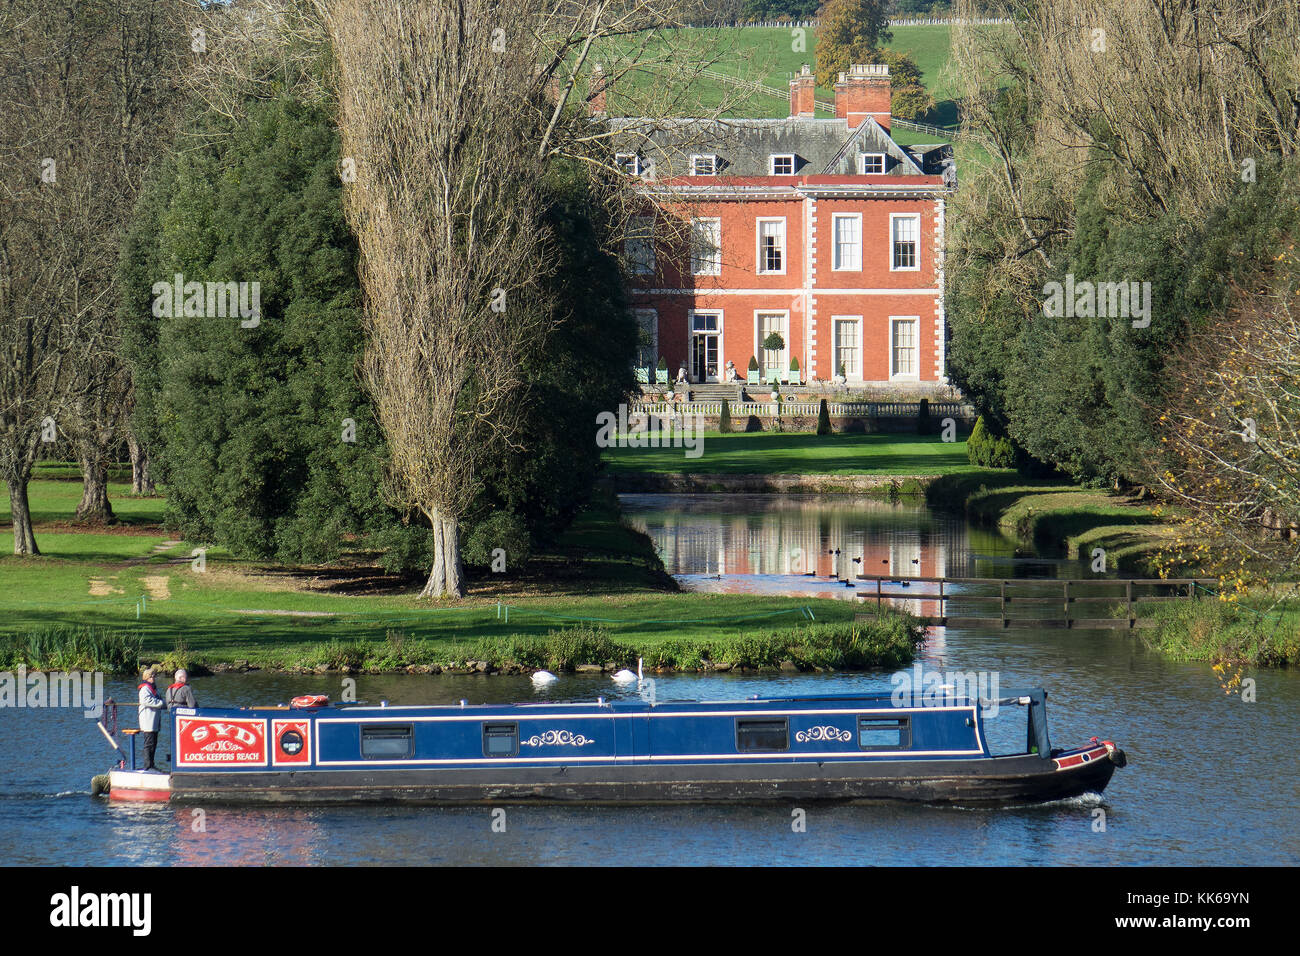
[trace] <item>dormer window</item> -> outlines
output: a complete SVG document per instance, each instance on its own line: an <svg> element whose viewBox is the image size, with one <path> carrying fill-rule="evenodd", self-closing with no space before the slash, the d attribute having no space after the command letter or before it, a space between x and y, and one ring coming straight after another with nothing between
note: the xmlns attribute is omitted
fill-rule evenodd
<svg viewBox="0 0 1300 956"><path fill-rule="evenodd" d="M640 158L636 153L617 153L615 156L615 165L618 170L624 174L630 176L639 176L642 172L642 166Z"/></svg>
<svg viewBox="0 0 1300 956"><path fill-rule="evenodd" d="M770 156L770 175L775 176L786 176L793 175L795 171L795 158L793 154L774 154Z"/></svg>
<svg viewBox="0 0 1300 956"><path fill-rule="evenodd" d="M860 155L859 162L859 171L861 175L876 175L885 173L886 159L885 153L865 153Z"/></svg>
<svg viewBox="0 0 1300 956"><path fill-rule="evenodd" d="M717 171L718 161L716 154L695 154L691 156L691 176L711 176L716 175Z"/></svg>

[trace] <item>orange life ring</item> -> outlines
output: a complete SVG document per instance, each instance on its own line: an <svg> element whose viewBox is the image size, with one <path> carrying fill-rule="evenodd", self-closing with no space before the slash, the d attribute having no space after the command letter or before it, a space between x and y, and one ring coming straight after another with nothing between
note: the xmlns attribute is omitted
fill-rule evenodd
<svg viewBox="0 0 1300 956"><path fill-rule="evenodd" d="M329 699L327 695L305 695L292 698L291 705L294 708L312 708L325 706L329 704Z"/></svg>

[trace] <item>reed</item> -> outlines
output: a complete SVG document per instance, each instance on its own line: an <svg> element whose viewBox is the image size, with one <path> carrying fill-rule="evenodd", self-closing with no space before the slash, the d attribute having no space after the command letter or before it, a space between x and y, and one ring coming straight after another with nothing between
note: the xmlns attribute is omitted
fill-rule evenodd
<svg viewBox="0 0 1300 956"><path fill-rule="evenodd" d="M1147 646L1173 659L1226 665L1283 666L1300 664L1300 612L1293 608L1263 610L1226 601L1208 599L1194 602L1179 602L1159 607L1152 616L1157 621L1156 625L1141 632Z"/></svg>
<svg viewBox="0 0 1300 956"><path fill-rule="evenodd" d="M80 627L52 626L21 631L0 638L0 660L7 670L22 665L32 670L70 671L77 670L122 674L135 673L141 664L142 636L138 631L85 626Z"/></svg>

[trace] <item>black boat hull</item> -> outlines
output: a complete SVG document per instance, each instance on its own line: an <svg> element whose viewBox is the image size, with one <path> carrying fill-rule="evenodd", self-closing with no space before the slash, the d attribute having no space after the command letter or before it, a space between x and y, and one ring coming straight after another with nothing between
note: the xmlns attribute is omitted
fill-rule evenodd
<svg viewBox="0 0 1300 956"><path fill-rule="evenodd" d="M346 770L226 773L174 773L171 778L171 799L175 802L284 803L404 803L462 805L511 803L678 804L724 804L805 801L824 802L903 802L968 805L1045 802L1101 792L1124 757L1121 750L1062 768L1052 757L1020 756L982 759L830 762L777 762L745 765L668 763L473 769Z"/></svg>

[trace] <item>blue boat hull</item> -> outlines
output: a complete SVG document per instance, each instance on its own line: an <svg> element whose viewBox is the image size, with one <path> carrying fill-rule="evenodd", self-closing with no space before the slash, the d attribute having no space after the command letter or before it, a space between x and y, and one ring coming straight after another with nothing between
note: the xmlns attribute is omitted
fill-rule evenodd
<svg viewBox="0 0 1300 956"><path fill-rule="evenodd" d="M589 804L720 804L806 801L852 803L891 801L969 805L1043 802L1102 792L1121 761L1102 748L1081 751L1095 756L1062 769L1060 758L1031 755L970 760L905 760L809 763L791 761L739 765L657 764L650 765L459 768L384 770L321 770L232 774L178 773L172 775L172 802L498 804L502 803Z"/></svg>

